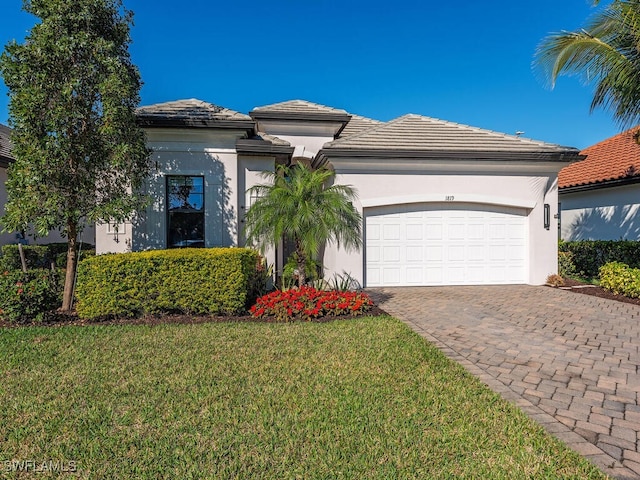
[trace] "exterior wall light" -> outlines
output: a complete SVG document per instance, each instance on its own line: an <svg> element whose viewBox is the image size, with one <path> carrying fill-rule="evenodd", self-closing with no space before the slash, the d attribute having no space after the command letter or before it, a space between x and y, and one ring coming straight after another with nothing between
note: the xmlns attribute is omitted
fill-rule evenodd
<svg viewBox="0 0 640 480"><path fill-rule="evenodd" d="M544 228L547 230L551 229L550 228L550 221L551 217L550 212L550 205L548 204L544 204Z"/></svg>

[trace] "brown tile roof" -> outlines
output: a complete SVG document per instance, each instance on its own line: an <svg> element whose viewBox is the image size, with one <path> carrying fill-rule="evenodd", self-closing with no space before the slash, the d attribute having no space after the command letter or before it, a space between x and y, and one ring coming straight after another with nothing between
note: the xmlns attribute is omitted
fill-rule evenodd
<svg viewBox="0 0 640 480"><path fill-rule="evenodd" d="M565 188L592 185L631 178L640 174L640 145L636 142L635 135L640 130L638 126L624 132L584 149L580 154L587 155L586 159L572 164L562 169L559 174L559 188Z"/></svg>
<svg viewBox="0 0 640 480"><path fill-rule="evenodd" d="M578 154L577 149L557 145L441 120L413 114L408 114L396 119L365 130L358 134L338 139L326 144L322 150L326 153L339 150L343 152L351 150L372 151L392 151L413 153L430 152L436 155L460 152L466 153L470 156L498 156L508 158L519 154L543 159L548 154L553 156L564 155L574 156Z"/></svg>
<svg viewBox="0 0 640 480"><path fill-rule="evenodd" d="M11 144L10 139L11 129L7 126L0 124L0 166L6 167L9 162L14 160L11 154Z"/></svg>

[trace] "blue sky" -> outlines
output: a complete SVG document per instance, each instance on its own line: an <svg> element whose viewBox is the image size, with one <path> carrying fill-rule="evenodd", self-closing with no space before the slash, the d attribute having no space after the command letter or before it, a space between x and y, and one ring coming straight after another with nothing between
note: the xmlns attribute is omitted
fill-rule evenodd
<svg viewBox="0 0 640 480"><path fill-rule="evenodd" d="M406 113L414 113L507 133L524 132L526 137L583 148L622 131L606 111L589 112L592 87L582 85L577 78L562 78L553 91L547 88L531 66L536 47L547 33L580 28L596 10L588 0L539 0L535 2L465 0L454 2L421 0L371 1L330 0L214 1L124 0L125 6L136 14L130 51L145 83L141 92L143 105L184 98L197 98L245 113L255 107L291 99L302 99L344 109L350 112L386 121ZM21 11L22 0L2 0L0 19L0 45L12 40L20 42L37 19ZM0 81L0 123L7 123L7 89Z"/></svg>

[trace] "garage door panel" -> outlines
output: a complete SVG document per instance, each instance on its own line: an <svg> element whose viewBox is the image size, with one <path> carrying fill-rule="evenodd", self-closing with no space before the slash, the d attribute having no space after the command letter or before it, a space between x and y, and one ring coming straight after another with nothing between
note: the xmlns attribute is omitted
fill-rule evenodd
<svg viewBox="0 0 640 480"><path fill-rule="evenodd" d="M381 248L383 253L382 258L384 262L393 263L400 263L400 247L396 246L388 246L386 245Z"/></svg>
<svg viewBox="0 0 640 480"><path fill-rule="evenodd" d="M519 209L485 207L474 205L422 205L387 207L365 211L366 253L366 285L427 285L505 283L525 283L527 264L527 222L526 211Z"/></svg>
<svg viewBox="0 0 640 480"><path fill-rule="evenodd" d="M381 228L380 230L380 225L376 224L372 222L372 223L367 225L367 239L370 241L376 241L381 239L380 234Z"/></svg>
<svg viewBox="0 0 640 480"><path fill-rule="evenodd" d="M426 254L426 260L429 262L439 262L443 260L444 256L444 246L428 246L425 248Z"/></svg>
<svg viewBox="0 0 640 480"><path fill-rule="evenodd" d="M378 264L381 260L380 247L369 244L368 244L366 248L366 254L369 264Z"/></svg>
<svg viewBox="0 0 640 480"><path fill-rule="evenodd" d="M460 262L465 260L465 247L461 245L450 245L447 250L448 252L448 260L451 262Z"/></svg>
<svg viewBox="0 0 640 480"><path fill-rule="evenodd" d="M388 285L401 285L400 278L400 268L387 268L382 268L382 278L383 284Z"/></svg>
<svg viewBox="0 0 640 480"><path fill-rule="evenodd" d="M474 262L484 262L486 255L485 247L482 245L469 245L467 254L468 253L467 257L469 261Z"/></svg>
<svg viewBox="0 0 640 480"><path fill-rule="evenodd" d="M409 240L423 240L424 236L423 231L423 224L412 224L414 223L406 225L406 238Z"/></svg>
<svg viewBox="0 0 640 480"><path fill-rule="evenodd" d="M468 274L468 278L471 282L478 283L482 283L485 276L485 269L484 265L474 266L475 265L470 265L467 272Z"/></svg>
<svg viewBox="0 0 640 480"><path fill-rule="evenodd" d="M463 223L458 223L459 221L458 219L455 223L449 224L449 228L448 235L449 240L458 240L463 241L466 237L466 225Z"/></svg>
<svg viewBox="0 0 640 480"><path fill-rule="evenodd" d="M383 232L382 240L389 240L393 241L396 240L400 240L400 225L393 223L389 224L383 225L382 234Z"/></svg>
<svg viewBox="0 0 640 480"><path fill-rule="evenodd" d="M420 266L416 267L407 267L406 272L407 283L414 285L421 285L424 280L424 275L423 268Z"/></svg>
<svg viewBox="0 0 640 480"><path fill-rule="evenodd" d="M424 248L421 246L411 246L411 245L406 248L406 259L409 264L413 263L417 263L422 264L424 257L423 252L424 254Z"/></svg>
<svg viewBox="0 0 640 480"><path fill-rule="evenodd" d="M438 223L425 223L426 237L427 240L444 240L444 232L443 225ZM437 220L441 222L441 218Z"/></svg>

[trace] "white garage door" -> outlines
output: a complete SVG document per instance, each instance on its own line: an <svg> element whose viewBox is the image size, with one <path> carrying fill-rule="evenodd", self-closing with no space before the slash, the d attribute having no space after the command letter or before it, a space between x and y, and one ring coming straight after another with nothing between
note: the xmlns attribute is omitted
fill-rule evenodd
<svg viewBox="0 0 640 480"><path fill-rule="evenodd" d="M526 283L527 267L527 218L525 209L486 206L441 204L415 204L377 208L365 210L366 244L366 286L509 284Z"/></svg>

